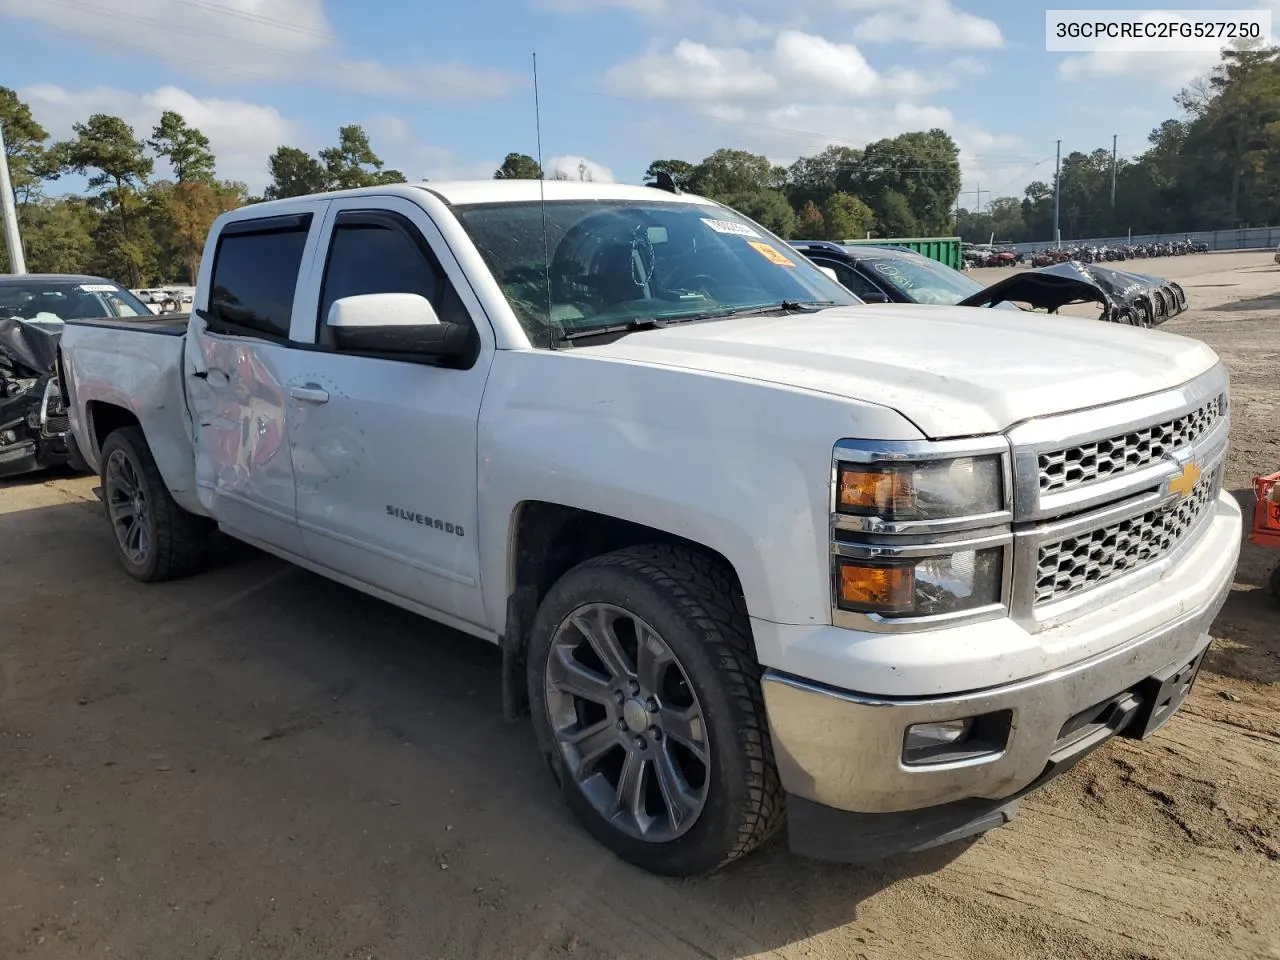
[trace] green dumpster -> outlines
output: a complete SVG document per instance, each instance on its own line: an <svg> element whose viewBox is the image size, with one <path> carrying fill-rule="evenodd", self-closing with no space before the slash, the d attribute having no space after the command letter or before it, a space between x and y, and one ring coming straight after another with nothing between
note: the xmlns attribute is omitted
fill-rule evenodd
<svg viewBox="0 0 1280 960"><path fill-rule="evenodd" d="M931 238L899 238L853 239L841 241L844 245L894 246L908 249L958 270L961 266L961 237L933 237Z"/></svg>

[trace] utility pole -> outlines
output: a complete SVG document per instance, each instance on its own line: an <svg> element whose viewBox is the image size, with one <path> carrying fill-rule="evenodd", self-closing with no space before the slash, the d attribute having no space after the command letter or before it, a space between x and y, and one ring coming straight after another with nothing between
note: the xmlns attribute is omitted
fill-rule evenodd
<svg viewBox="0 0 1280 960"><path fill-rule="evenodd" d="M1057 143L1055 166L1054 200L1053 221L1054 244L1060 248L1061 242L1059 225L1060 205L1061 156L1060 158L1061 139Z"/></svg>
<svg viewBox="0 0 1280 960"><path fill-rule="evenodd" d="M1111 206L1114 211L1116 201L1117 156L1117 135L1113 135L1113 159L1111 185Z"/></svg>
<svg viewBox="0 0 1280 960"><path fill-rule="evenodd" d="M0 214L3 220L6 247L8 251L11 274L19 275L26 273L26 269L18 226L13 192L3 138L3 125L0 123Z"/></svg>
<svg viewBox="0 0 1280 960"><path fill-rule="evenodd" d="M980 189L976 189L972 191L961 191L958 196L965 196L975 194L977 198L976 208L975 213L981 213L981 196L983 193L990 194L990 190L984 191ZM959 204L957 200L957 213L959 208Z"/></svg>

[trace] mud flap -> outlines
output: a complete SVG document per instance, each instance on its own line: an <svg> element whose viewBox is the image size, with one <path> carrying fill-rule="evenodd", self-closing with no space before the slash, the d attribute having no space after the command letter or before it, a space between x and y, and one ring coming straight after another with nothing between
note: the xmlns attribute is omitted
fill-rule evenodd
<svg viewBox="0 0 1280 960"><path fill-rule="evenodd" d="M502 654L502 701L504 718L511 722L529 716L529 708L526 677L526 655L527 641L537 609L537 597L533 586L524 586L516 589L508 598L507 605L506 626L500 642Z"/></svg>

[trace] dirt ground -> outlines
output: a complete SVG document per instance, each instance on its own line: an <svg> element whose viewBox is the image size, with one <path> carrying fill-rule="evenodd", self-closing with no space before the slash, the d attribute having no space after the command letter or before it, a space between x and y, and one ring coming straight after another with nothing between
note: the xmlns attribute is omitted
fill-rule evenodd
<svg viewBox="0 0 1280 960"><path fill-rule="evenodd" d="M1280 957L1280 608L1265 597L1265 574L1280 557L1246 545L1236 587L1216 627L1213 658L1184 709L1152 741L1113 742L1026 802L1014 824L957 847L864 870L801 860L778 843L711 879L674 882L650 877L608 856L575 826L552 788L527 725L501 720L496 650L268 558L244 550L192 581L146 587L129 580L115 562L92 479L35 477L0 488L0 958L364 959L369 958L981 958L991 960ZM1204 339L1221 353L1233 373L1234 421L1229 485L1245 503L1249 477L1280 468L1280 267L1258 253L1140 261L1138 269L1183 280L1194 309L1167 329Z"/></svg>

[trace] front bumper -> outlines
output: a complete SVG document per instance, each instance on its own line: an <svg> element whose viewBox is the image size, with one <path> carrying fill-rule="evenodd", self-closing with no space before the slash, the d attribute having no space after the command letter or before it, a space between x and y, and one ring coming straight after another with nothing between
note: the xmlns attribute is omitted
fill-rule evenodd
<svg viewBox="0 0 1280 960"><path fill-rule="evenodd" d="M1239 515L1224 509L1223 524L1235 523L1232 540L1207 535L1184 561L1199 576L1198 589L1183 594L1176 615L1136 633L1120 605L1108 605L1116 627L1109 648L1031 677L964 692L912 696L863 694L769 668L762 685L776 760L792 813L792 846L804 852L853 860L852 856L836 855L836 823L879 840L868 847L879 854L924 846L996 826L1012 815L1011 803L1115 734L1145 737L1169 718L1185 697L1211 639L1207 633L1231 590L1239 544ZM1001 737L987 748L925 765L904 760L905 733L911 725L983 717L1002 717ZM941 652L947 647L947 631L935 631L930 637ZM1146 591L1138 590L1122 607L1142 607ZM1212 562L1194 555L1203 550L1215 552Z"/></svg>

